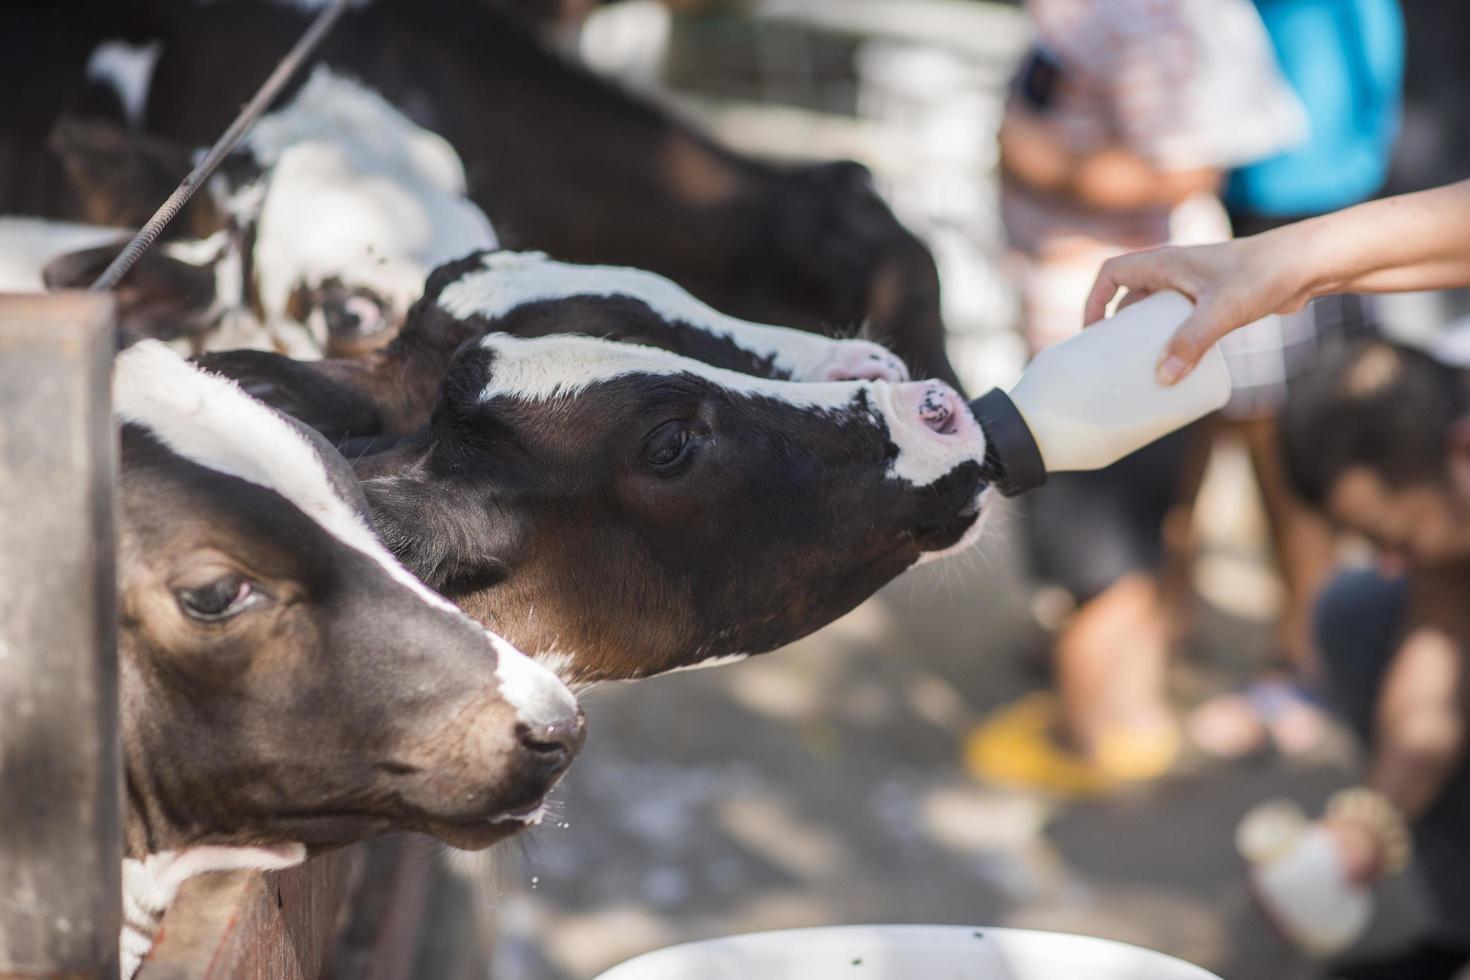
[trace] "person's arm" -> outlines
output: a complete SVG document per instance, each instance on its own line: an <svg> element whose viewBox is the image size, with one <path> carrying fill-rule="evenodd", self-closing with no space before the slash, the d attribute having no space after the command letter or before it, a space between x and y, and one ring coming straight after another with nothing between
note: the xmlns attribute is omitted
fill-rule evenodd
<svg viewBox="0 0 1470 980"><path fill-rule="evenodd" d="M1464 574L1436 578L1417 575L1409 613L1410 629L1388 668L1377 706L1376 742L1365 785L1387 796L1411 821L1421 815L1438 796L1451 772L1464 759L1466 740L1466 657L1470 634L1464 610Z"/></svg>
<svg viewBox="0 0 1470 980"><path fill-rule="evenodd" d="M1183 248L1167 247L1116 257L1103 264L1086 304L1084 323L1100 321L1119 289L1127 289L1126 304L1160 290L1176 290L1193 299L1195 311L1173 335L1161 359L1158 372L1161 383L1172 384L1192 370L1207 349L1227 333L1272 313L1292 313L1317 296L1343 292L1393 292L1470 286L1470 180L1431 190L1378 200L1232 242Z"/></svg>
<svg viewBox="0 0 1470 980"><path fill-rule="evenodd" d="M1389 664L1377 699L1373 746L1364 785L1390 802L1410 825L1431 806L1466 758L1467 725L1466 712L1467 658L1470 654L1470 627L1464 607L1464 570L1442 576L1416 575L1408 618L1408 630ZM1369 828L1349 820L1328 818L1327 822L1343 849L1351 876L1366 883L1376 880L1383 867L1380 844Z"/></svg>
<svg viewBox="0 0 1470 980"><path fill-rule="evenodd" d="M1097 211L1131 211L1149 207L1172 206L1197 193L1217 190L1221 175L1218 169L1165 170L1121 145L1111 145L1086 154L1072 154L1043 125L1015 111L1004 122L999 135L1000 163L1007 176L1038 192L1068 200Z"/></svg>

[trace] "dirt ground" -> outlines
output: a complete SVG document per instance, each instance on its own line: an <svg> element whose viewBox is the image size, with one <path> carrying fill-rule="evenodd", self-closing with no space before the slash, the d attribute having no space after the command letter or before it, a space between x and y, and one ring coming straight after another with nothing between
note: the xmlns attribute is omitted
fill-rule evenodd
<svg viewBox="0 0 1470 980"><path fill-rule="evenodd" d="M1178 955L1234 980L1307 980L1318 970L1277 941L1252 910L1231 841L1234 823L1249 806L1267 797L1288 796L1313 807L1351 775L1345 758L1291 764L1269 758L1238 765L1200 764L1159 786L1102 802L1064 806L979 785L961 767L961 739L985 712L1045 682L1010 529L1003 514L977 554L917 569L833 626L789 648L739 664L594 691L587 699L590 741L559 795L555 817L499 868L495 980L581 980L642 951L685 940L743 931L837 923L895 922L1025 926L1113 937ZM1414 929L1424 913L1410 881L1401 880L1384 892L1369 944L1390 943ZM1238 659L1201 649L1180 659L1178 687L1210 689L1246 666ZM1245 648L1261 626L1206 610L1211 637L1237 635Z"/></svg>

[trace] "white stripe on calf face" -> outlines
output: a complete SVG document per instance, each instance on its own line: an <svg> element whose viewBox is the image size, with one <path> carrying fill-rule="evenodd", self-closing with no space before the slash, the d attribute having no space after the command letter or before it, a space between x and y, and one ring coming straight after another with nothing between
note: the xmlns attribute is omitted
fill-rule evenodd
<svg viewBox="0 0 1470 980"><path fill-rule="evenodd" d="M244 393L233 382L190 365L168 347L156 341L140 341L116 357L112 390L117 417L145 427L173 451L195 463L278 492L342 543L374 559L395 580L432 605L459 612L454 605L419 582L391 556L355 509L339 495L313 445L284 417Z"/></svg>
<svg viewBox="0 0 1470 980"><path fill-rule="evenodd" d="M795 380L827 380L833 377L870 377L894 381L908 380L907 370L898 358L879 345L857 340L840 341L794 329L748 322L714 310L665 277L643 270L625 267L565 264L538 253L495 252L482 257L484 271L467 274L441 290L438 306L459 317L478 315L494 319L530 303L587 296L621 296L641 301L662 318L690 326L733 343L760 358L769 358L777 370Z"/></svg>
<svg viewBox="0 0 1470 980"><path fill-rule="evenodd" d="M889 440L899 448L888 474L917 486L928 485L967 461L983 462L986 441L977 423L963 418L964 427L956 437L938 436L924 426L917 412L916 388L948 389L941 382L915 382L900 385L879 381L809 383L772 380L716 368L662 350L578 336L563 335L526 339L491 333L480 345L496 354L490 369L490 378L479 398L485 403L501 396L534 402L573 397L588 386L635 374L662 375L686 374L701 377L732 392L783 402L798 410L832 412L853 411L862 392L866 392L869 408L886 422Z"/></svg>
<svg viewBox="0 0 1470 980"><path fill-rule="evenodd" d="M161 343L144 340L118 355L114 371L114 405L120 419L144 426L173 451L201 465L276 491L345 545L372 558L394 580L431 605L473 623L459 608L422 584L390 554L354 508L336 490L320 457L304 436L282 416L243 393L233 382L195 368ZM526 724L545 724L571 716L576 704L562 682L502 639L485 630L498 654L497 674L504 697Z"/></svg>
<svg viewBox="0 0 1470 980"><path fill-rule="evenodd" d="M550 669L527 656L498 637L490 634L497 651L496 675L502 698L515 709L518 720L525 724L540 727L570 723L576 713L576 703L570 691Z"/></svg>

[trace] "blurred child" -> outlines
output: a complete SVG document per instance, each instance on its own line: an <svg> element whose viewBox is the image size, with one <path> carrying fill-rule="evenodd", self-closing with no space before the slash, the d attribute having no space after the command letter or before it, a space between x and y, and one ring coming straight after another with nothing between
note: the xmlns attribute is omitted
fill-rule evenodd
<svg viewBox="0 0 1470 980"><path fill-rule="evenodd" d="M1017 78L999 135L1003 215L1023 304L1023 333L1032 353L1075 333L1090 285L1103 261L1121 252L1181 241L1221 240L1229 236L1228 222L1215 194L1227 167L1270 153L1300 135L1295 103L1281 82L1258 17L1244 0L1029 0L1039 39ZM991 719L970 741L969 762L981 777L1066 793L1102 790L1121 780L1152 778L1167 770L1177 753L1177 730L1163 696L1170 628L1160 570L1165 552L1165 518L1184 491L1191 434L1169 436L1099 473L1057 474L1026 498L1027 528L1038 574L1070 595L1077 610L1056 637L1054 655L1060 700L1034 694Z"/></svg>

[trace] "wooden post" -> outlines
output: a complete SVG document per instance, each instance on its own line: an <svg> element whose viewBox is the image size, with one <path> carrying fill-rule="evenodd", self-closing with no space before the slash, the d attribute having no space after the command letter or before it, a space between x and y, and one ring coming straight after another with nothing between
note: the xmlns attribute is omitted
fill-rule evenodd
<svg viewBox="0 0 1470 980"><path fill-rule="evenodd" d="M110 369L113 349L112 306L105 295L0 295L0 977L117 977L120 891L120 847L113 504L116 448L110 409Z"/></svg>

